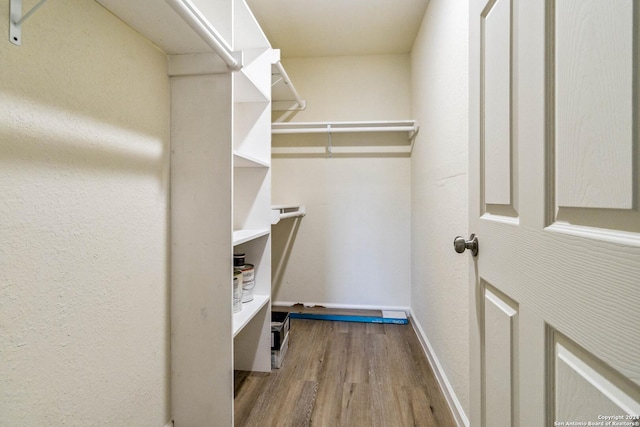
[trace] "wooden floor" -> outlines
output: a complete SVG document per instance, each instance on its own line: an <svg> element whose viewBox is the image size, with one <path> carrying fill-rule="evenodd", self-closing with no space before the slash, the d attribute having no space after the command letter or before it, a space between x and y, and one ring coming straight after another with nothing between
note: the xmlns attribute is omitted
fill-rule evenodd
<svg viewBox="0 0 640 427"><path fill-rule="evenodd" d="M289 346L282 368L269 374L235 371L235 426L289 426L294 427L309 426L390 427L413 426L433 426L444 427L455 426L452 416L411 325L380 324L291 319Z"/></svg>

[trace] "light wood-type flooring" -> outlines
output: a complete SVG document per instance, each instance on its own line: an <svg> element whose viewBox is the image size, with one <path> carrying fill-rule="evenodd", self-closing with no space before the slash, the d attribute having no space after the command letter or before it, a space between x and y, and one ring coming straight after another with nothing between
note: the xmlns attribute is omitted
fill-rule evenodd
<svg viewBox="0 0 640 427"><path fill-rule="evenodd" d="M291 319L289 346L282 368L269 373L235 371L235 426L275 426L370 427L434 426L443 427L455 426L452 416L413 329L410 325L360 323L314 320Z"/></svg>

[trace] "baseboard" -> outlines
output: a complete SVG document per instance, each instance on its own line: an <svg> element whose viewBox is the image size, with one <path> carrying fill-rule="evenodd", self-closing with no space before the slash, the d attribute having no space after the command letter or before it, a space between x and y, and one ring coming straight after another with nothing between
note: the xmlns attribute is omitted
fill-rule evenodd
<svg viewBox="0 0 640 427"><path fill-rule="evenodd" d="M435 375L440 387L451 410L458 427L469 427L470 423L468 418L463 409L436 355L434 350L429 341L423 329L410 309L411 323L420 341L427 358L432 366Z"/></svg>
<svg viewBox="0 0 640 427"><path fill-rule="evenodd" d="M408 315L410 315L410 307L392 306L366 305L340 304L327 303L315 302L302 302L303 306L309 307L320 306L328 308L343 309L365 310L404 311ZM300 301L296 302L284 301L272 301L272 306L284 306L282 307L291 306L302 303Z"/></svg>

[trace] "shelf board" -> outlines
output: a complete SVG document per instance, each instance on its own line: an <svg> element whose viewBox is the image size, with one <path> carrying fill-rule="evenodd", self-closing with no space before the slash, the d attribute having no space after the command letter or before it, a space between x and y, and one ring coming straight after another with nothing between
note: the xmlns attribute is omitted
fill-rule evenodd
<svg viewBox="0 0 640 427"><path fill-rule="evenodd" d="M254 299L252 301L242 304L242 309L240 312L233 314L233 335L234 339L236 336L254 317L270 300L270 295L259 295L254 295Z"/></svg>
<svg viewBox="0 0 640 427"><path fill-rule="evenodd" d="M270 234L270 229L261 229L259 230L237 230L233 232L233 247L250 241Z"/></svg>
<svg viewBox="0 0 640 427"><path fill-rule="evenodd" d="M170 5L163 1L149 0L124 1L116 0L97 0L108 10L160 48L167 54L179 54L209 52L213 50L207 44L175 11Z"/></svg>
<svg viewBox="0 0 640 427"><path fill-rule="evenodd" d="M233 162L234 167L247 168L269 168L270 166L269 162L255 158L255 157L238 152L234 152Z"/></svg>
<svg viewBox="0 0 640 427"><path fill-rule="evenodd" d="M234 102L269 102L269 98L258 86L258 85L248 74L241 70L240 72L234 74Z"/></svg>
<svg viewBox="0 0 640 427"><path fill-rule="evenodd" d="M269 103L271 99L270 80L268 73L270 66L271 51L267 48L260 48L256 49L249 49L243 50L243 58L244 66L240 72L234 74L234 102L260 102Z"/></svg>

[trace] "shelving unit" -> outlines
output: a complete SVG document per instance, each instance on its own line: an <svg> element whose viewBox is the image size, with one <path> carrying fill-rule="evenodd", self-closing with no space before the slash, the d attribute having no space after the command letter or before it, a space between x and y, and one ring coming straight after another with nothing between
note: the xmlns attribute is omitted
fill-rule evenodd
<svg viewBox="0 0 640 427"><path fill-rule="evenodd" d="M234 32L233 49L242 51L244 67L240 72L233 75L233 231L233 250L245 253L246 262L254 265L255 275L254 300L243 304L240 312L233 315L234 358L234 369L252 371L271 372L270 333L271 257L270 214L271 184L270 156L271 136L270 115L271 98L270 75L273 52L268 41L244 0L235 0L234 5L234 28L244 30Z"/></svg>
<svg viewBox="0 0 640 427"><path fill-rule="evenodd" d="M342 122L276 122L272 124L272 134L280 136L278 144L274 139L273 155L312 155L326 155L330 157L335 154L346 155L411 155L415 138L419 130L419 126L415 120L394 120L392 121L364 121ZM335 135L341 135L340 140L332 138ZM319 139L319 135L326 135L325 139ZM375 138L381 134L387 135L382 138ZM390 134L396 135L393 139L388 136ZM295 139L291 139L292 135L296 135Z"/></svg>
<svg viewBox="0 0 640 427"><path fill-rule="evenodd" d="M98 0L102 5L156 45L166 53L171 86L171 404L175 425L233 425L233 369L270 372L271 218L271 68L274 56L273 50L244 0ZM237 250L246 253L246 262L255 265L254 299L238 313L232 314L233 253Z"/></svg>

